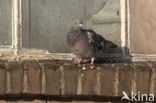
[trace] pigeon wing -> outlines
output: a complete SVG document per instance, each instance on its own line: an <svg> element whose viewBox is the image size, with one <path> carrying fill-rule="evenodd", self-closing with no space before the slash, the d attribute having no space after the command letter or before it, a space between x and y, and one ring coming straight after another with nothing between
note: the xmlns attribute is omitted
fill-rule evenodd
<svg viewBox="0 0 156 103"><path fill-rule="evenodd" d="M105 45L105 39L101 36L92 31L87 31L88 41L91 46L92 46L93 50L97 50L96 51L98 50L99 51L104 49Z"/></svg>

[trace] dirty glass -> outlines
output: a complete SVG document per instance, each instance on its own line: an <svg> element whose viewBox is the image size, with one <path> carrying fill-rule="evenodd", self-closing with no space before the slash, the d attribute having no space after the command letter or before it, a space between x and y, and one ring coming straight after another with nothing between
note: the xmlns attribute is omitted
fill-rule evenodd
<svg viewBox="0 0 156 103"><path fill-rule="evenodd" d="M121 26L120 21L120 0L23 0L22 5L23 19L22 27L23 39L23 48L28 49L46 50L50 53L69 53L69 52L66 41L67 32L69 31L73 24L75 20L82 20L84 24L85 28L91 29L101 35L106 39L111 41L118 45L120 47L121 43L120 36L120 30ZM120 49L113 50L117 53L120 53Z"/></svg>
<svg viewBox="0 0 156 103"><path fill-rule="evenodd" d="M130 5L130 17L131 15L130 22L130 35L129 33L130 39L130 49L132 54L156 54L156 50L155 46L156 42L156 11L155 13L156 5L156 0L151 0L148 2L145 0L131 0L129 1Z"/></svg>
<svg viewBox="0 0 156 103"><path fill-rule="evenodd" d="M3 46L11 46L12 42L12 6L11 6L12 4L12 0L0 0L0 47Z"/></svg>

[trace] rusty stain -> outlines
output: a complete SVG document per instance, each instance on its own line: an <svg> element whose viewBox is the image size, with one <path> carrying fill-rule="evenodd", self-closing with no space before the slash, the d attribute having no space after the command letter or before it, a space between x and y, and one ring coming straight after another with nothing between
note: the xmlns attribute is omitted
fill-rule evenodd
<svg viewBox="0 0 156 103"><path fill-rule="evenodd" d="M44 65L41 63L39 63L39 64L41 68L41 93L44 94L46 90L46 78Z"/></svg>

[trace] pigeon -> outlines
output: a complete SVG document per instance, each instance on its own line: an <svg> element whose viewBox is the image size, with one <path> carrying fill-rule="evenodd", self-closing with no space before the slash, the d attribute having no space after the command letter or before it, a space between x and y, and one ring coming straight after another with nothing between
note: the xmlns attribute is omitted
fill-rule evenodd
<svg viewBox="0 0 156 103"><path fill-rule="evenodd" d="M104 51L110 48L113 48L118 47L113 43L104 39L103 37L92 30L88 29L83 29L82 26L82 22L81 22L77 20L76 19L75 24L68 33L67 36L67 43L69 48L72 53L76 55L76 56L81 59L79 59L77 64L80 65L81 65L81 61L84 59L90 59L91 61L89 65L92 66L94 66L94 62L95 58L100 56Z"/></svg>

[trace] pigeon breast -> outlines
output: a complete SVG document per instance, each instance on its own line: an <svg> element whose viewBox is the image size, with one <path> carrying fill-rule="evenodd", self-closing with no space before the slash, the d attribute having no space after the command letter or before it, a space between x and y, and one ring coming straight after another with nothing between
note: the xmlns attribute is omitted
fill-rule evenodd
<svg viewBox="0 0 156 103"><path fill-rule="evenodd" d="M88 40L89 42L89 39L87 35L85 34L87 33L82 30L79 31L75 32L73 32L73 31L68 33L67 39L68 45L71 51L78 56L82 58L87 58L91 56L92 54L91 45L90 47Z"/></svg>

